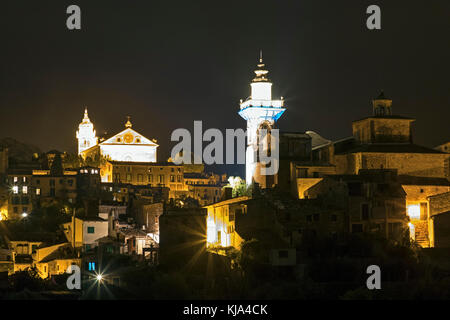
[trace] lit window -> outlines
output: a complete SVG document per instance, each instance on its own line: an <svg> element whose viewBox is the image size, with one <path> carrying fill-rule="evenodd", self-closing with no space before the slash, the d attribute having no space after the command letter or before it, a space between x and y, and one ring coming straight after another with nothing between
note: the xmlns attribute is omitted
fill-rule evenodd
<svg viewBox="0 0 450 320"><path fill-rule="evenodd" d="M13 188L12 189L14 194L18 194L18 186L13 186Z"/></svg>
<svg viewBox="0 0 450 320"><path fill-rule="evenodd" d="M37 188L36 191L36 195L40 195L40 193L41 189L39 188Z"/></svg>
<svg viewBox="0 0 450 320"><path fill-rule="evenodd" d="M18 177L14 177L13 179L15 183L18 181Z"/></svg>
<svg viewBox="0 0 450 320"><path fill-rule="evenodd" d="M22 192L23 194L27 194L28 188L27 190L27 186L23 186L22 188Z"/></svg>
<svg viewBox="0 0 450 320"><path fill-rule="evenodd" d="M418 204L414 204L412 205L408 205L407 212L408 210L408 216L413 219L420 219L420 205Z"/></svg>

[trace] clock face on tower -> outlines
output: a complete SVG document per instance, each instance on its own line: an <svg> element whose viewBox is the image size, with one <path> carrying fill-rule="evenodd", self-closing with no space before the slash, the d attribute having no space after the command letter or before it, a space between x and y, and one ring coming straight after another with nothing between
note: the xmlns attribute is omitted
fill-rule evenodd
<svg viewBox="0 0 450 320"><path fill-rule="evenodd" d="M134 138L132 134L130 133L126 133L128 134L125 134L123 138L125 143L132 143Z"/></svg>

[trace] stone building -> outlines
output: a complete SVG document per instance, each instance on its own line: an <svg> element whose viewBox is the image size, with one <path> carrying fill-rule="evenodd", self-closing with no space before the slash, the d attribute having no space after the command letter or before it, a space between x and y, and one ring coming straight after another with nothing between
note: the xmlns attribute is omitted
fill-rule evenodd
<svg viewBox="0 0 450 320"><path fill-rule="evenodd" d="M206 206L208 214L207 221L207 243L210 250L223 254L232 248L240 250L244 242L255 239L265 248L264 252L267 262L275 266L291 266L296 264L297 251L304 242L316 237L337 239L347 233L349 224L345 208L324 199L296 199L285 193L274 190L265 190L261 196L251 197L244 196L226 200Z"/></svg>
<svg viewBox="0 0 450 320"><path fill-rule="evenodd" d="M378 169L372 169L370 170L360 170L358 175L337 175L329 176L330 178L344 182L347 186L348 206L347 211L349 223L349 231L352 233L364 232L369 233L377 233L387 239L393 239L399 241L404 240L405 235L409 235L408 228L408 218L406 214L406 194L398 178L396 170Z"/></svg>
<svg viewBox="0 0 450 320"><path fill-rule="evenodd" d="M33 192L36 196L36 191L32 187L32 171L28 170L15 169L13 170L9 170L6 180L5 192L7 199L5 209L7 210L3 210L2 215L7 219L18 219L21 217L27 216L33 210Z"/></svg>
<svg viewBox="0 0 450 320"><path fill-rule="evenodd" d="M32 212L34 203L51 202L56 199L75 203L77 196L77 171L65 171L59 174L54 174L49 170L44 170L12 169L8 171L6 180L7 210L4 210L2 215L9 219L19 219L26 216Z"/></svg>
<svg viewBox="0 0 450 320"><path fill-rule="evenodd" d="M422 247L433 247L433 241L432 236L433 230L430 198L450 191L450 181L445 178L427 177L419 177L415 176L401 175L399 177L399 181L406 193L406 206L407 214L411 222L411 234L413 239Z"/></svg>
<svg viewBox="0 0 450 320"><path fill-rule="evenodd" d="M373 115L353 122L352 127L353 136L323 146L314 150L318 157L322 156L323 160L335 166L337 174L357 174L360 169L397 169L399 175L406 175L426 177L448 178L448 172L446 172L446 164L449 158L448 153L418 145L413 143L412 124L415 120L410 118L392 114L392 100L386 98L383 93L372 101L374 111Z"/></svg>
<svg viewBox="0 0 450 320"><path fill-rule="evenodd" d="M67 170L55 175L49 170L34 170L32 177L32 185L37 199L42 202L50 202L56 199L67 201L73 203L75 203L77 196L77 171L71 171Z"/></svg>
<svg viewBox="0 0 450 320"><path fill-rule="evenodd" d="M430 234L430 246L434 247L445 248L450 248L450 192L447 192L428 197L429 208Z"/></svg>
<svg viewBox="0 0 450 320"><path fill-rule="evenodd" d="M433 148L441 152L450 153L450 142L448 142ZM445 173L446 177L450 177L450 156L446 161L445 169L446 171Z"/></svg>
<svg viewBox="0 0 450 320"><path fill-rule="evenodd" d="M175 198L182 194L186 194L187 190L184 180L183 171L184 169L182 165L177 165L170 162L157 162L153 163L147 162L134 162L112 161L107 161L105 166L102 170L112 179L102 182L112 182L116 184L129 184L139 186L162 187L166 187L170 189L169 198Z"/></svg>
<svg viewBox="0 0 450 320"><path fill-rule="evenodd" d="M70 265L74 265L81 266L81 261L80 254L73 249L68 242L49 246L42 246L38 247L33 255L33 265L36 269L40 277L44 279L57 275L65 274L67 270Z"/></svg>
<svg viewBox="0 0 450 320"><path fill-rule="evenodd" d="M352 127L353 136L336 141L323 141L317 145L312 147L312 159L322 164L326 174L349 175L357 175L362 171L368 170L395 169L398 175L398 180L406 194L406 211L411 221L411 233L414 239L422 246L427 247L432 246L431 234L432 234L429 206L427 198L448 191L449 167L450 156L445 151L445 144L434 149L414 144L412 126L414 119L393 114L392 107L392 101L382 93L372 101L373 109L373 115L353 122ZM299 180L301 176L306 177L307 173L303 169L303 173L291 169L291 191L295 194L301 194L304 188L310 188L314 181L305 179ZM297 164L296 168L301 168Z"/></svg>

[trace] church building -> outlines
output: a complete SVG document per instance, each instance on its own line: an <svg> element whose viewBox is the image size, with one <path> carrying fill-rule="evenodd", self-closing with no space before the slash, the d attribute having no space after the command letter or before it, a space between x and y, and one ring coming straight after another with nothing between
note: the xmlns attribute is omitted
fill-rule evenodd
<svg viewBox="0 0 450 320"><path fill-rule="evenodd" d="M157 152L158 144L153 140L148 139L138 132L132 129L132 124L129 118L125 124L125 129L113 136L99 143L95 132L93 123L89 119L87 110L86 108L83 119L76 134L78 141L78 154L85 158L89 157L94 158L99 155L103 156L113 161L138 162L157 162Z"/></svg>

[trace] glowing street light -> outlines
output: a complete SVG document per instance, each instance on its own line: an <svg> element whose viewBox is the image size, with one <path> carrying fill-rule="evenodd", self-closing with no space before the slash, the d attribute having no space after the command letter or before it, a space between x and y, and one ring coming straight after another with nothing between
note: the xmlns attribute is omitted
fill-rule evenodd
<svg viewBox="0 0 450 320"><path fill-rule="evenodd" d="M96 279L98 282L101 282L103 277L102 276L101 274L97 274Z"/></svg>

